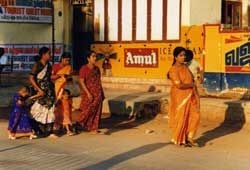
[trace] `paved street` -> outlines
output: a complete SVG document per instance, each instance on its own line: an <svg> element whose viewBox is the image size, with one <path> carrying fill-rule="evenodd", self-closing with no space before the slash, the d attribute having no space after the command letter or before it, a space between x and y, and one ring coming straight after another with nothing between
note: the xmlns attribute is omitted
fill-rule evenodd
<svg viewBox="0 0 250 170"><path fill-rule="evenodd" d="M237 129L238 125L232 126L222 125L206 122L202 122L198 137L199 143L206 145L196 148L189 148L177 147L168 143L170 136L170 132L167 126L166 120L160 116L148 122L141 122L137 123L131 122L118 122L109 129L103 128L102 131L109 131L108 135L94 135L86 133L70 137L64 136L57 139L51 139L47 138L32 140L26 138L22 138L14 141L8 140L5 131L7 124L5 120L1 121L0 126L0 170L12 170L16 169L20 170L51 169L64 170L62 169L79 170L145 170L218 170L249 170L250 148L250 128L246 126L242 129ZM145 132L153 129L152 133L146 134ZM202 136L203 131L207 133Z"/></svg>
<svg viewBox="0 0 250 170"><path fill-rule="evenodd" d="M111 0L0 0L0 170L250 170L250 0ZM29 129L29 117L43 124L64 123L65 131L69 132L68 124L73 124L72 132L78 132L78 123L86 123L89 129L96 129L88 124L96 124L100 120L99 133L95 134L84 131L78 134L64 133L59 130L52 131L58 136L33 139L28 137L8 136L7 128L16 129L16 122L23 126L20 132ZM194 139L198 146L177 146L169 141L183 142L183 132L188 133L188 138L192 137L200 119L200 126ZM167 122L174 109L175 128L178 132L173 138ZM27 116L10 115L21 102L24 106ZM17 91L22 97L25 92L22 87L26 87L32 96L35 104L28 97L16 102ZM51 132L51 126L43 126L40 130L33 126L39 137ZM33 95L32 85L41 95ZM58 100L60 95L60 88L63 88L62 101ZM53 106L55 106L55 120L53 120ZM83 114L89 109L92 115ZM53 101L54 89L57 100ZM189 145L195 144L189 139ZM51 80L56 88L52 88ZM89 95L82 96L82 92ZM72 112L72 119L68 116Z"/></svg>
<svg viewBox="0 0 250 170"><path fill-rule="evenodd" d="M249 113L249 101L238 101L223 99L201 98L202 122L197 137L200 147L194 148L189 148L177 147L169 143L170 139L170 131L167 126L167 121L166 116L159 114L155 119L146 119L139 121L130 121L122 117L110 119L106 114L102 117L101 130L106 134L95 135L84 133L70 137L66 136L62 136L57 139L52 139L46 138L30 140L27 138L18 139L14 141L8 140L6 131L10 104L13 93L21 83L16 86L6 87L0 89L1 94L0 125L0 170L59 170L161 170L250 170L249 162L250 158L250 138ZM105 90L106 98L104 104L104 111L110 111L111 104L118 104L118 109L123 109L125 113L129 106L134 107L139 101L153 101L158 100L165 94L149 93L137 93L125 91L111 91ZM228 124L224 123L224 119L230 120L234 123ZM78 116L76 111L73 118ZM239 120L243 120L238 123L235 123ZM8 83L12 83L10 78Z"/></svg>

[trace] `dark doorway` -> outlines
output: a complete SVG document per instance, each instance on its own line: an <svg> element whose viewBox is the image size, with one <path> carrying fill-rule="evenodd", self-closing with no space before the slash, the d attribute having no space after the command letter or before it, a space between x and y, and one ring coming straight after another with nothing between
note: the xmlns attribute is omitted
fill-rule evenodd
<svg viewBox="0 0 250 170"><path fill-rule="evenodd" d="M78 6L74 6L73 13L73 57L74 55L73 62L73 66L74 70L78 71L81 67L83 65L87 63L87 60L85 56L86 50L89 50L90 48L91 43L93 42L93 38L92 27L91 28L92 22L92 14L86 12L86 7L87 9L89 8L85 6L87 5L76 5Z"/></svg>

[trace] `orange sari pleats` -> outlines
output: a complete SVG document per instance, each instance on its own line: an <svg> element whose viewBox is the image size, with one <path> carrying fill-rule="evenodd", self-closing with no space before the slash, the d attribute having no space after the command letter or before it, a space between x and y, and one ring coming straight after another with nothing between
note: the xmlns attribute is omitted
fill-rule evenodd
<svg viewBox="0 0 250 170"><path fill-rule="evenodd" d="M185 84L192 83L192 76L190 72L186 66L183 66L179 67L173 66L170 70L170 79L173 81L170 94L170 107L169 112L170 110L169 117L170 117L169 122L169 126L172 130L172 141L176 144L181 144L186 142L188 134L194 136L198 128L200 119L199 102L199 97L196 89L195 88L185 89L179 89L174 83L174 81L178 81Z"/></svg>
<svg viewBox="0 0 250 170"><path fill-rule="evenodd" d="M55 81L55 90L57 99L61 99L60 98L62 94L63 89L66 83L66 79L63 77L60 78L56 80ZM56 73L58 75L70 75L72 70L71 67L72 66L65 66Z"/></svg>

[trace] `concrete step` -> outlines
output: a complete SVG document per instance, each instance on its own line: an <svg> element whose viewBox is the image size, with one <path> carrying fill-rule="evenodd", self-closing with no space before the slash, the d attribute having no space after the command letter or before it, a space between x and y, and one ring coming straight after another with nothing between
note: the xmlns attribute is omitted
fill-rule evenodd
<svg viewBox="0 0 250 170"><path fill-rule="evenodd" d="M161 106L164 105L160 103L169 102L165 99L168 97L168 93L151 92L147 92L125 91L120 91L106 90L105 93L105 99L103 102L103 108L102 112L104 113L108 113L112 115L127 116L134 117L132 116L142 117L146 116L144 117L155 115L161 112ZM80 108L81 97L76 97L74 98L73 99L73 106L76 110Z"/></svg>
<svg viewBox="0 0 250 170"><path fill-rule="evenodd" d="M144 91L157 92L169 92L170 88L170 81L166 79L155 79L137 78L128 78L110 77L102 77L102 85L104 88L111 89L119 89Z"/></svg>
<svg viewBox="0 0 250 170"><path fill-rule="evenodd" d="M202 119L219 122L225 122L246 123L250 123L250 101L239 100L227 99L206 98L205 98L201 98L201 113Z"/></svg>
<svg viewBox="0 0 250 170"><path fill-rule="evenodd" d="M110 90L106 90L105 93L106 98L103 103L103 113L110 113L111 115L126 116L135 116L139 118L146 118L158 113L163 114L164 117L167 117L169 97L169 93L145 92L126 91ZM250 122L250 102L248 101L237 100L229 99L205 98L200 98L201 105L200 109L201 115L201 119L204 120L219 122L230 122L241 123L245 124ZM73 106L75 109L79 109L81 100L81 97L75 97L73 100Z"/></svg>
<svg viewBox="0 0 250 170"><path fill-rule="evenodd" d="M158 79L125 78L103 77L102 80L106 98L103 103L103 113L110 113L114 115L121 115L132 116L139 115L139 117L144 115L145 116L156 113L161 113L166 115L168 111L169 91L170 83L168 80ZM234 99L214 98L201 98L201 115L202 119L214 121L219 122L224 122L224 120L231 121L237 121L250 122L250 102L246 100L240 100L240 96L238 100ZM11 82L11 86L5 87L0 87L0 107L7 107L11 105L12 101L12 96L22 84L26 84L28 74L22 74L17 77L13 74L3 76L5 80ZM81 97L78 96L80 91L78 83L78 76L74 76L74 84L69 84L66 88L70 89L74 97L74 108L79 109L80 105ZM199 91L204 93L206 93L202 86L199 86ZM20 83L21 78L24 82ZM152 86L152 89L148 89ZM232 96L231 92L229 96ZM6 83L5 81L2 83Z"/></svg>
<svg viewBox="0 0 250 170"><path fill-rule="evenodd" d="M132 78L112 77L102 77L101 79L103 88L105 89L112 90L132 91L143 92L158 92L169 93L170 91L171 83L169 80L165 79L156 79L136 78ZM68 84L66 88L72 89L73 95L74 96L78 96L80 92L79 85L79 80L77 75L73 75L73 84ZM202 84L198 84L198 88L200 95L204 96L208 94L207 93Z"/></svg>

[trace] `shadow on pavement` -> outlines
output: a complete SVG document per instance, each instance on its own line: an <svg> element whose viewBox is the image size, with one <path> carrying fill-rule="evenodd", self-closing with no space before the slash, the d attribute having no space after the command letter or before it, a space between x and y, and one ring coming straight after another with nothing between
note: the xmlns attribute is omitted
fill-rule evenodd
<svg viewBox="0 0 250 170"><path fill-rule="evenodd" d="M10 151L8 150L13 150L26 146L31 144L24 144L22 145L21 145L13 147L2 149L1 148L0 152Z"/></svg>
<svg viewBox="0 0 250 170"><path fill-rule="evenodd" d="M125 129L130 129L135 128L140 125L148 122L154 119L156 116L160 111L160 101L155 99L156 98L148 98L144 100L140 101L132 102L133 106L127 106L127 102L118 100L118 98L107 101L109 104L110 114L111 116L107 118L103 118L101 121L101 128L105 128L109 130L104 134L110 135L118 131ZM124 101L124 95L122 98L123 98Z"/></svg>
<svg viewBox="0 0 250 170"><path fill-rule="evenodd" d="M9 118L9 116L11 112L11 107L1 107L0 110L0 120L8 120Z"/></svg>
<svg viewBox="0 0 250 170"><path fill-rule="evenodd" d="M119 154L114 156L109 159L103 161L96 164L85 167L78 170L107 170L120 163L134 158L138 157L142 155L147 154L162 148L170 144L171 143L157 143L153 144L150 144L134 149L124 153Z"/></svg>
<svg viewBox="0 0 250 170"><path fill-rule="evenodd" d="M202 134L202 136L197 139L197 143L198 143L200 147L204 147L208 142L213 140L214 139L235 133L241 130L244 125L246 121L245 115L244 112L244 108L242 107L242 103L238 101L233 101L224 103L228 105L225 115L225 118L223 122L217 127L213 129Z"/></svg>
<svg viewBox="0 0 250 170"><path fill-rule="evenodd" d="M110 135L117 132L128 129L135 129L140 125L148 122L152 120L153 119L143 119L139 120L133 119L128 119L128 117L122 116L113 116L106 118L102 118L101 122L100 129L108 129L105 133L106 135Z"/></svg>

